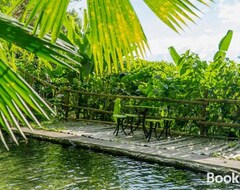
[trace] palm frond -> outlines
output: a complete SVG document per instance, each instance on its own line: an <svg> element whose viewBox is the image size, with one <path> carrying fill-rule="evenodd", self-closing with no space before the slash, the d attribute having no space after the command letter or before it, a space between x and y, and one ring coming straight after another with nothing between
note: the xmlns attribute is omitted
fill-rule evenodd
<svg viewBox="0 0 240 190"><path fill-rule="evenodd" d="M213 0L193 0L196 2L192 3L192 1L186 0L144 0L144 1L151 10L167 25L172 29L177 32L180 30L184 30L183 29L182 25L187 25L186 21L188 20L189 21L194 23L193 16L198 17L198 16L197 12L201 11L197 8L196 4L199 3L206 5L210 4L209 3L209 2L213 2Z"/></svg>
<svg viewBox="0 0 240 190"><path fill-rule="evenodd" d="M28 4L26 5L26 9L24 13L21 21L27 24L24 25L27 26L33 22L34 24L34 28L33 33L41 38L46 34L51 34L51 41L54 42L56 41L59 35L66 12L70 0L43 0L39 1L33 0L29 0Z"/></svg>
<svg viewBox="0 0 240 190"><path fill-rule="evenodd" d="M62 40L58 39L54 45L50 41L50 37L46 36L42 39L39 38L31 34L31 28L23 28L23 24L12 18L0 13L0 38L1 38L22 48L40 57L42 57L51 62L57 64L74 69L70 64L80 65L81 57L76 48Z"/></svg>
<svg viewBox="0 0 240 190"><path fill-rule="evenodd" d="M146 38L142 29L141 25L135 12L129 0L88 0L87 2L89 30L88 37L92 49L92 53L94 58L95 68L96 73L103 73L104 67L104 63L107 63L108 72L110 73L112 70L117 72L126 68L130 69L130 57L133 61L135 56L144 55L145 48L148 47ZM126 66L124 63L123 56L126 60Z"/></svg>
<svg viewBox="0 0 240 190"><path fill-rule="evenodd" d="M96 73L103 73L104 69L108 68L108 72L123 70L131 68L130 60L134 60L135 55L136 57L144 56L146 48L148 48L148 44L140 23L129 0L87 0L88 10L88 40L90 43L95 66ZM64 21L69 0L40 0L42 1L29 0L23 15L22 20L26 26L33 24L34 26L33 34L43 37L47 34L51 35L51 41L54 42L59 35L62 25ZM193 17L198 17L198 13L199 11L197 3L208 5L212 0L197 0L193 1L187 0L143 0L157 16L166 24L176 32L183 29L183 25L187 25L186 20L194 22Z"/></svg>
<svg viewBox="0 0 240 190"><path fill-rule="evenodd" d="M18 143L12 130L12 126L16 128L24 138L26 138L21 129L20 123L25 125L32 130L32 128L28 120L29 119L35 122L40 126L40 124L37 119L34 115L32 111L34 111L44 116L49 119L48 115L45 111L54 113L52 110L36 92L16 73L9 67L0 59L0 118L0 127L7 131L15 142ZM7 148L4 138L0 128L0 137L2 141Z"/></svg>
<svg viewBox="0 0 240 190"><path fill-rule="evenodd" d="M23 3L27 1L23 0L2 0L0 6L0 11L9 15L11 15L12 14L14 9Z"/></svg>

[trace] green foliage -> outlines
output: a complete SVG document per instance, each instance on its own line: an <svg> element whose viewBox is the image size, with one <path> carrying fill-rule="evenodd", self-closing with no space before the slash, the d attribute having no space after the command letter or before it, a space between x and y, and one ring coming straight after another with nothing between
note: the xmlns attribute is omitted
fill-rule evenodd
<svg viewBox="0 0 240 190"><path fill-rule="evenodd" d="M160 0L156 1L150 0L144 0L144 1L155 14L168 26L175 31L178 32L179 29L183 31L182 25L187 25L185 20L193 22L193 16L199 17L198 16L195 12L199 11L195 5L191 2L188 0L181 1L177 0ZM194 3L199 2L204 4L207 5L206 1L204 0L195 0ZM210 0L208 1L212 1L214 0Z"/></svg>
<svg viewBox="0 0 240 190"><path fill-rule="evenodd" d="M214 55L214 62L218 61L219 59L224 60L226 55L226 51L227 52L231 42L233 34L233 31L229 30L227 33L220 42L219 44L219 48L218 52Z"/></svg>
<svg viewBox="0 0 240 190"><path fill-rule="evenodd" d="M1 93L0 96L0 124L3 128L5 130L10 134L14 141L18 144L18 142L14 135L10 126L16 128L24 138L26 138L21 129L20 123L24 124L31 129L33 129L26 118L30 119L35 122L40 126L40 124L34 114L33 110L37 113L49 119L48 114L43 109L53 111L34 90L17 74L0 59L0 77L1 81L0 86ZM0 138L7 148L3 135L0 129Z"/></svg>
<svg viewBox="0 0 240 190"><path fill-rule="evenodd" d="M119 98L118 97L115 101L114 106L113 115L117 115L121 113L121 99ZM117 120L114 116L113 118L116 123L117 121Z"/></svg>
<svg viewBox="0 0 240 190"><path fill-rule="evenodd" d="M75 51L74 47L60 40L55 44L50 43L48 37L43 38L45 39L40 39L34 36L35 35L28 34L31 32L31 28L22 28L23 24L12 18L0 13L0 38L1 38L22 48L26 50L53 63L62 65L63 66L71 68L75 70L70 64L72 63L76 65L79 65L79 60L81 60L81 56ZM21 37L19 37L19 33L21 33Z"/></svg>
<svg viewBox="0 0 240 190"><path fill-rule="evenodd" d="M155 76L155 72L144 73L137 68L133 57L136 56L144 55L145 49L148 48L147 41L137 16L129 0L87 0L88 10L84 11L85 17L83 29L80 27L75 15L65 13L70 0L43 0L39 1L33 0L3 0L0 6L0 38L5 41L0 46L1 51L4 50L8 53L0 53L1 65L6 68L9 64L13 69L15 63L19 67L26 65L28 60L33 64L33 68L38 68L34 73L46 80L57 85L58 95L62 96L61 92L62 88L73 88L80 89L89 88L84 86L83 79L88 77L95 67L95 73L114 72L124 71L134 65L135 69L138 73L137 78L141 76L143 80L135 80L131 81L125 87L125 83L120 80L124 77L116 75L110 80L108 75L106 81L111 81L108 86L110 87L116 81L120 81L119 86L112 91L116 92L127 93L130 86L134 85L134 89L129 92L135 92L137 88L142 91L140 85L149 85L148 91L142 93L148 93L148 96L155 96L154 88L158 85ZM195 4L197 2L207 4L202 0L197 0L193 3L187 0L167 1L154 1L146 0L145 2L152 10L155 14L174 30L177 31L176 27L181 28L180 24L186 25L182 18L192 21L189 15L195 15L198 10ZM34 90L28 87L26 83L12 70L6 73L3 70L4 75L9 77L5 79L10 84L18 84L13 89L11 100L19 101L18 96L13 93L18 92L23 100L31 107L40 113L46 116L41 109L41 105L48 110L47 104L35 94ZM1 123L8 132L12 132L6 129L8 122L15 121L8 116L14 111L13 105L8 113L3 106L0 110L2 114L2 118ZM159 80L163 78L169 80L169 84L163 84L168 81L161 81L163 88L161 93L169 89L171 78L165 78L169 73L161 73ZM90 81L95 81L102 84L101 88L106 87L99 77L95 75ZM7 102L9 97L6 93L3 88L1 92L2 99ZM83 67L79 75L71 71L67 71L65 66L79 72L81 64ZM36 84L37 91L46 93L46 89L42 89ZM182 70L181 75L186 75L187 71L185 71L186 66L182 66ZM33 120L34 116L24 110L25 114ZM35 99L27 98L29 94L34 94ZM33 54L22 52L22 48ZM17 20L5 15L6 14L14 16ZM40 69L43 64L48 67ZM19 118L15 109L15 117ZM68 95L64 94L62 98L66 98ZM29 82L34 83L30 77ZM17 45L21 49L15 49ZM9 54L8 50L14 52ZM175 73L172 78L175 80ZM4 78L0 81L4 83ZM53 69L57 72L52 73ZM20 107L23 111L24 106ZM147 79L152 82L148 83ZM34 100L38 101L33 104ZM26 57L30 54L30 58ZM68 83L67 86L62 85ZM8 102L10 106L12 102Z"/></svg>
<svg viewBox="0 0 240 190"><path fill-rule="evenodd" d="M178 65L178 62L180 58L180 56L177 52L173 46L172 46L170 47L169 48L169 52L174 61L175 64Z"/></svg>
<svg viewBox="0 0 240 190"><path fill-rule="evenodd" d="M87 0L87 9L84 13L84 17L83 28L86 32L86 37L89 42L91 51L89 52L93 58L95 72L102 74L106 72L124 72L136 65L134 61L134 56L139 57L145 55L145 52L148 47L147 39L134 9L130 1L128 0ZM21 12L18 16L24 24L25 26L33 26L31 33L41 38L48 34L51 41L55 43L61 32L64 22L66 27L72 24L68 22L66 25L66 11L70 0L43 0L39 1L33 0L16 0L6 12L10 14L17 12L17 10L22 9ZM177 32L179 28L182 29L182 25L187 25L184 20L193 21L192 17L196 17L199 11L197 7L199 3L207 5L213 0L204 1L202 0L196 0L192 2L185 0L161 0L157 1L149 0L145 0L146 5L154 12L159 19L161 19L164 23ZM5 0L4 3L10 2L13 0ZM74 44L78 47L80 45Z"/></svg>

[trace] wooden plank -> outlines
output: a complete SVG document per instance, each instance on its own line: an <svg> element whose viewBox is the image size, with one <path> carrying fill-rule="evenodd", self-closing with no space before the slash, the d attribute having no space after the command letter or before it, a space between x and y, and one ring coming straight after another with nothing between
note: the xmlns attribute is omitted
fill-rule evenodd
<svg viewBox="0 0 240 190"><path fill-rule="evenodd" d="M116 125L116 123L115 122L105 121L97 120L83 119L70 119L72 120L81 121L90 122L99 123L112 125Z"/></svg>
<svg viewBox="0 0 240 190"><path fill-rule="evenodd" d="M160 119L158 120L165 119L171 119L185 121L191 120L194 121L199 121L204 119L206 118L200 117L164 117L152 116L148 115L147 114L146 119Z"/></svg>
<svg viewBox="0 0 240 190"><path fill-rule="evenodd" d="M197 121L198 124L201 124L209 126L213 126L228 127L240 127L240 124L236 123L232 123L218 122L213 122L201 121Z"/></svg>
<svg viewBox="0 0 240 190"><path fill-rule="evenodd" d="M207 102L202 101L186 100L176 99L160 98L152 97L134 96L116 95L105 94L97 93L93 93L81 91L67 89L65 90L74 93L76 93L86 95L92 96L105 97L110 97L115 99L117 98L126 99L130 99L150 101L166 102L171 103L188 104L194 104L203 105L207 103Z"/></svg>
<svg viewBox="0 0 240 190"><path fill-rule="evenodd" d="M81 109L88 110L96 112L109 114L113 114L113 112L112 111L108 111L100 109L94 108L84 107L72 105L68 105L61 103L56 104L59 105L60 105L68 107Z"/></svg>
<svg viewBox="0 0 240 190"><path fill-rule="evenodd" d="M195 100L197 101L212 102L218 103L222 103L235 104L240 104L240 100L228 99L217 99L203 98L199 98Z"/></svg>
<svg viewBox="0 0 240 190"><path fill-rule="evenodd" d="M26 128L23 128L24 133L28 136L41 139L64 144L70 144L84 148L92 150L101 151L106 153L110 153L116 155L128 156L135 159L158 163L161 164L167 164L173 166L192 169L200 171L210 172L209 171L213 172L217 174L229 174L232 172L240 173L240 168L239 161L229 160L224 158L220 158L209 156L192 154L189 150L189 153L184 152L176 150L162 150L158 148L142 146L129 145L129 139L123 138L115 137L119 141L102 140L102 139L83 137L85 136L76 136L68 134L41 130L37 130L37 129L33 132Z"/></svg>

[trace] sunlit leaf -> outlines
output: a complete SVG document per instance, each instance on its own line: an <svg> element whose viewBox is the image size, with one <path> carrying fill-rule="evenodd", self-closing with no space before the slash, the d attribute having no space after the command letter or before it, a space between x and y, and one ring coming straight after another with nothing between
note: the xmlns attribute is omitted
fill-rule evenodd
<svg viewBox="0 0 240 190"><path fill-rule="evenodd" d="M171 46L170 48L169 46L169 51L171 56L174 61L175 64L178 65L178 62L180 58L179 54L177 52L173 46Z"/></svg>
<svg viewBox="0 0 240 190"><path fill-rule="evenodd" d="M16 143L18 143L12 131L11 127L15 127L20 133L24 138L26 138L21 129L19 122L26 125L32 130L32 128L30 124L27 120L26 116L33 121L40 125L37 119L33 114L37 112L49 119L46 112L50 113L50 112L54 113L52 110L34 90L16 73L0 59L0 92L1 90L0 97L0 123L3 128L8 132ZM4 139L0 131L0 137L5 145Z"/></svg>
<svg viewBox="0 0 240 190"><path fill-rule="evenodd" d="M227 51L228 51L232 38L233 34L233 31L231 30L230 29L227 33L222 39L219 44L219 49L214 56L214 59L212 60L216 61L225 59Z"/></svg>
<svg viewBox="0 0 240 190"><path fill-rule="evenodd" d="M104 62L108 63L107 64L108 72L118 72L121 70L130 69L131 65L129 59L134 60L134 56L144 55L145 49L147 46L147 41L137 16L129 0L88 0L88 11L89 31L88 38L91 45L93 57L94 57L95 69L96 73L103 73L104 69Z"/></svg>
<svg viewBox="0 0 240 190"><path fill-rule="evenodd" d="M219 44L219 50L226 51L227 51L230 45L232 39L233 33L232 29L231 31L230 29L227 33L222 39Z"/></svg>
<svg viewBox="0 0 240 190"><path fill-rule="evenodd" d="M177 32L180 30L183 30L182 25L187 25L186 21L189 21L194 23L193 17L199 17L198 14L200 12L196 5L197 3L201 3L207 5L211 1L213 2L213 0L207 0L208 1L200 0L193 0L195 1L183 0L144 0L144 1L153 12L167 25L172 29Z"/></svg>
<svg viewBox="0 0 240 190"><path fill-rule="evenodd" d="M58 40L55 45L51 43L48 36L43 39L38 38L31 34L31 28L23 28L23 24L12 18L0 13L0 38L1 38L9 42L13 43L22 48L40 57L42 57L49 61L53 63L59 64L65 67L70 67L68 68L74 69L70 64L80 65L79 61L81 60L81 56L79 54L73 46L61 40Z"/></svg>
<svg viewBox="0 0 240 190"><path fill-rule="evenodd" d="M39 1L33 0L29 0L28 4L26 5L26 9L24 13L22 18L22 22L26 23L25 25L27 26L32 23L34 23L34 34L38 35L42 38L46 34L51 34L51 41L54 42L56 41L60 32L62 26L63 20L65 17L66 11L70 0L43 0Z"/></svg>

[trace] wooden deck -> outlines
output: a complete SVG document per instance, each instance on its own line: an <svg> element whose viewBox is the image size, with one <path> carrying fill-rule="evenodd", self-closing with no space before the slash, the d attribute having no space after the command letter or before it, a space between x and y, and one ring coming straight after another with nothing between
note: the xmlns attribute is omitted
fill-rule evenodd
<svg viewBox="0 0 240 190"><path fill-rule="evenodd" d="M27 135L38 138L50 140L55 142L71 144L73 145L113 154L129 156L136 159L147 161L156 162L161 164L172 165L179 167L187 168L205 172L210 171L217 173L223 173L240 172L240 161L236 161L240 158L240 141L230 141L219 139L215 139L195 137L182 137L178 136L168 139L156 140L153 136L149 143L145 138L142 131L135 131L132 136L126 136L121 132L117 138L114 134L113 136L114 126L80 122L58 122L60 123L50 125L47 127L54 129L62 128L61 132L54 132L43 130L35 130L34 133L25 128L23 129Z"/></svg>

